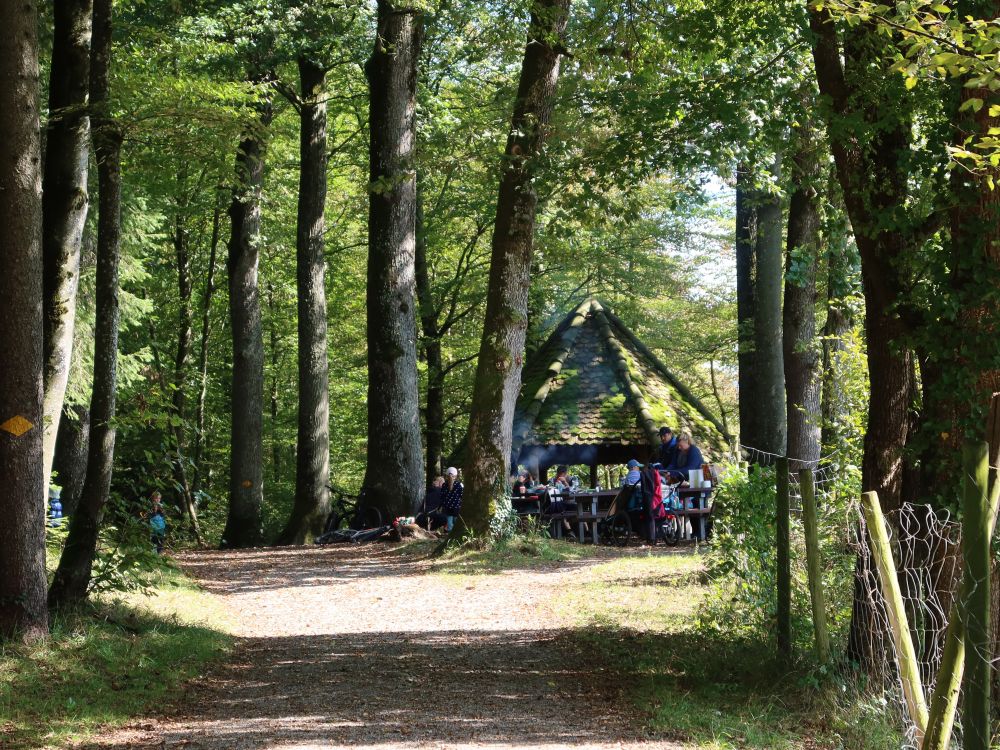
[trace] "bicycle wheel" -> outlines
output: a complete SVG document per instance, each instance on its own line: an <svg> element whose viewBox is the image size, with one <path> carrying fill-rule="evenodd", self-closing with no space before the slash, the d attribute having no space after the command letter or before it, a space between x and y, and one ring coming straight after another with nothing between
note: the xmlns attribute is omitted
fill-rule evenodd
<svg viewBox="0 0 1000 750"><path fill-rule="evenodd" d="M679 543L680 537L680 530L678 520L676 516L671 515L658 525L658 536L663 539L664 543L668 546L675 546Z"/></svg>
<svg viewBox="0 0 1000 750"><path fill-rule="evenodd" d="M378 528L384 525L382 514L378 508L360 503L355 509L350 527L353 530L358 530Z"/></svg>
<svg viewBox="0 0 1000 750"><path fill-rule="evenodd" d="M627 512L621 511L610 519L608 531L611 544L615 546L625 546L628 544L633 532L631 520Z"/></svg>

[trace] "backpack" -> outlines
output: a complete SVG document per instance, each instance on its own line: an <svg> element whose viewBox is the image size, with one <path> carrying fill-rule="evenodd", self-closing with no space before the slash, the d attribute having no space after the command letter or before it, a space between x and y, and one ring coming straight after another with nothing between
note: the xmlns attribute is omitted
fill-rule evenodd
<svg viewBox="0 0 1000 750"><path fill-rule="evenodd" d="M158 535L163 535L166 531L166 522L164 516L159 513L153 514L150 519L150 526L153 532Z"/></svg>
<svg viewBox="0 0 1000 750"><path fill-rule="evenodd" d="M654 520L663 520L667 514L663 504L662 489L659 472L653 467L647 466L641 470L641 483L643 495L645 499L645 509Z"/></svg>

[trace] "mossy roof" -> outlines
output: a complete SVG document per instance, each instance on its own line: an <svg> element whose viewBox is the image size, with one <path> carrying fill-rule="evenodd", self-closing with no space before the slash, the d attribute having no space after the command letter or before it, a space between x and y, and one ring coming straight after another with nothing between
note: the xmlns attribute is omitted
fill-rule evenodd
<svg viewBox="0 0 1000 750"><path fill-rule="evenodd" d="M523 446L590 445L658 445L658 427L669 424L675 431L688 431L702 450L720 457L726 450L729 441L720 422L606 306L596 299L588 299L567 316L525 367L514 423L513 452L516 456Z"/></svg>

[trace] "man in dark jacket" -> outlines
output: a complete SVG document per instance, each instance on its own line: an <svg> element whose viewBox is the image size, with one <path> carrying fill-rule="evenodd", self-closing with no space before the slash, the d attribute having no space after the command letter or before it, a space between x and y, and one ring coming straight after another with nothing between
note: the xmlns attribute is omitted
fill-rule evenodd
<svg viewBox="0 0 1000 750"><path fill-rule="evenodd" d="M654 462L660 464L665 468L671 465L674 459L677 448L677 438L673 435L671 427L664 426L659 429L660 444L654 457Z"/></svg>

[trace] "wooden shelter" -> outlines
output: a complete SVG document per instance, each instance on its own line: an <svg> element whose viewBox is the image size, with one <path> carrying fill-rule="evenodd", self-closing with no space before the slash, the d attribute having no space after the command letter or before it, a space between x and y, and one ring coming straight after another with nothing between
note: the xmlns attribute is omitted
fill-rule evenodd
<svg viewBox="0 0 1000 750"><path fill-rule="evenodd" d="M591 485L596 483L598 465L626 463L631 457L645 462L659 444L658 427L668 425L676 432L688 431L708 460L725 455L731 440L720 422L646 346L608 308L596 299L588 299L567 316L525 366L513 427L512 457L515 464L528 466L536 477L544 475L548 467L558 464L583 464L591 467Z"/></svg>

